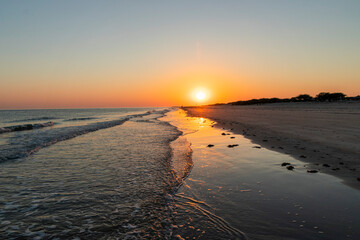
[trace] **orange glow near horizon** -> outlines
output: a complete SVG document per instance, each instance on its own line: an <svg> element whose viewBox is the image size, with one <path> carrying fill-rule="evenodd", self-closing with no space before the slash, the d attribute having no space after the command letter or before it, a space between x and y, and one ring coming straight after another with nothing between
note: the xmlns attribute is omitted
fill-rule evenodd
<svg viewBox="0 0 360 240"><path fill-rule="evenodd" d="M89 78L85 75L75 77L69 76L57 76L55 80L43 85L44 81L36 82L34 76L28 76L26 83L19 85L13 81L3 84L0 90L0 109L62 108L144 107L158 107L202 105L228 102L258 98L269 98L273 97L284 98L293 97L305 93L315 97L319 92L326 91L332 92L339 91L351 96L356 94L355 88L350 89L345 87L341 88L334 86L325 88L321 85L315 85L310 89L303 86L292 86L295 82L287 81L285 76L279 80L271 79L267 81L261 81L265 76L254 76L243 70L242 71L227 67L225 63L215 62L199 65L184 60L176 65L168 65L163 69L153 72L146 72L139 75L127 76L119 72L108 72L106 76L101 72ZM196 97L199 92L203 93L201 97Z"/></svg>

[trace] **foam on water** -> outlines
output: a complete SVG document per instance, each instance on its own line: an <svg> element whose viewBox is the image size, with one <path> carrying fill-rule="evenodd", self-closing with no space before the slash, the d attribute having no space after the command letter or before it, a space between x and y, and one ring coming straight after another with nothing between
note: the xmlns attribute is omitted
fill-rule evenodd
<svg viewBox="0 0 360 240"><path fill-rule="evenodd" d="M80 125L61 127L50 129L39 129L46 127L55 125L51 122L40 124L27 124L19 126L7 127L2 128L9 132L17 132L23 130L32 130L34 131L23 133L19 133L7 136L5 144L0 144L0 162L2 161L11 160L28 156L42 148L49 146L55 143L73 138L77 136L102 129L108 128L119 125L132 118L138 116L142 116L150 114L149 112L139 114L129 115L115 120L94 122L84 125ZM94 119L96 118L84 118L81 120L87 120ZM1 133L1 127L0 132Z"/></svg>

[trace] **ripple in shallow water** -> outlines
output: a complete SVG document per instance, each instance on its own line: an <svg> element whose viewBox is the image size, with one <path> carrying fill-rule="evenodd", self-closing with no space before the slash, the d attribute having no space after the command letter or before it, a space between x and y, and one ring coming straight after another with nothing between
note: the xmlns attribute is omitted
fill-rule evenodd
<svg viewBox="0 0 360 240"><path fill-rule="evenodd" d="M78 237L88 239L108 238L133 239L138 238L153 239L166 238L171 235L172 227L173 208L172 203L174 189L179 182L174 176L170 163L171 153L169 142L177 138L180 133L176 128L166 123L155 119L160 116L155 115L142 118L136 118L126 122L122 125L90 133L65 141L56 144L42 150L31 156L15 162L10 161L3 163L0 172L0 236L7 238L23 237L28 238L73 238Z"/></svg>

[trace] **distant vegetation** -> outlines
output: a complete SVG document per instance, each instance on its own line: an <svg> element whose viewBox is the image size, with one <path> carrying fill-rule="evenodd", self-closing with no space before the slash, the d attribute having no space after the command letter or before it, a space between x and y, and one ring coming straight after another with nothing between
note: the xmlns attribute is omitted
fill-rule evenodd
<svg viewBox="0 0 360 240"><path fill-rule="evenodd" d="M243 101L239 101L228 103L230 105L245 105L260 104L271 103L292 102L330 102L346 100L360 100L360 95L356 97L347 97L345 94L341 93L336 93L322 92L314 97L313 97L307 94L302 94L295 97L282 99L276 98L267 98L255 99ZM219 104L214 104L217 105Z"/></svg>

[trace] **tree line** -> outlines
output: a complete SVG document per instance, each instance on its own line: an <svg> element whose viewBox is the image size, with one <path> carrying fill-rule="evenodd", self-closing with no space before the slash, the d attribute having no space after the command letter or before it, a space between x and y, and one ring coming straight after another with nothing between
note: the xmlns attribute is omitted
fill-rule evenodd
<svg viewBox="0 0 360 240"><path fill-rule="evenodd" d="M360 100L360 95L356 97L348 97L344 94L340 92L331 93L327 92L322 92L313 97L308 94L301 94L295 97L289 98L279 99L281 98L268 98L254 99L243 101L239 101L228 103L230 105L244 105L261 104L270 103L291 102L330 102L346 100Z"/></svg>

